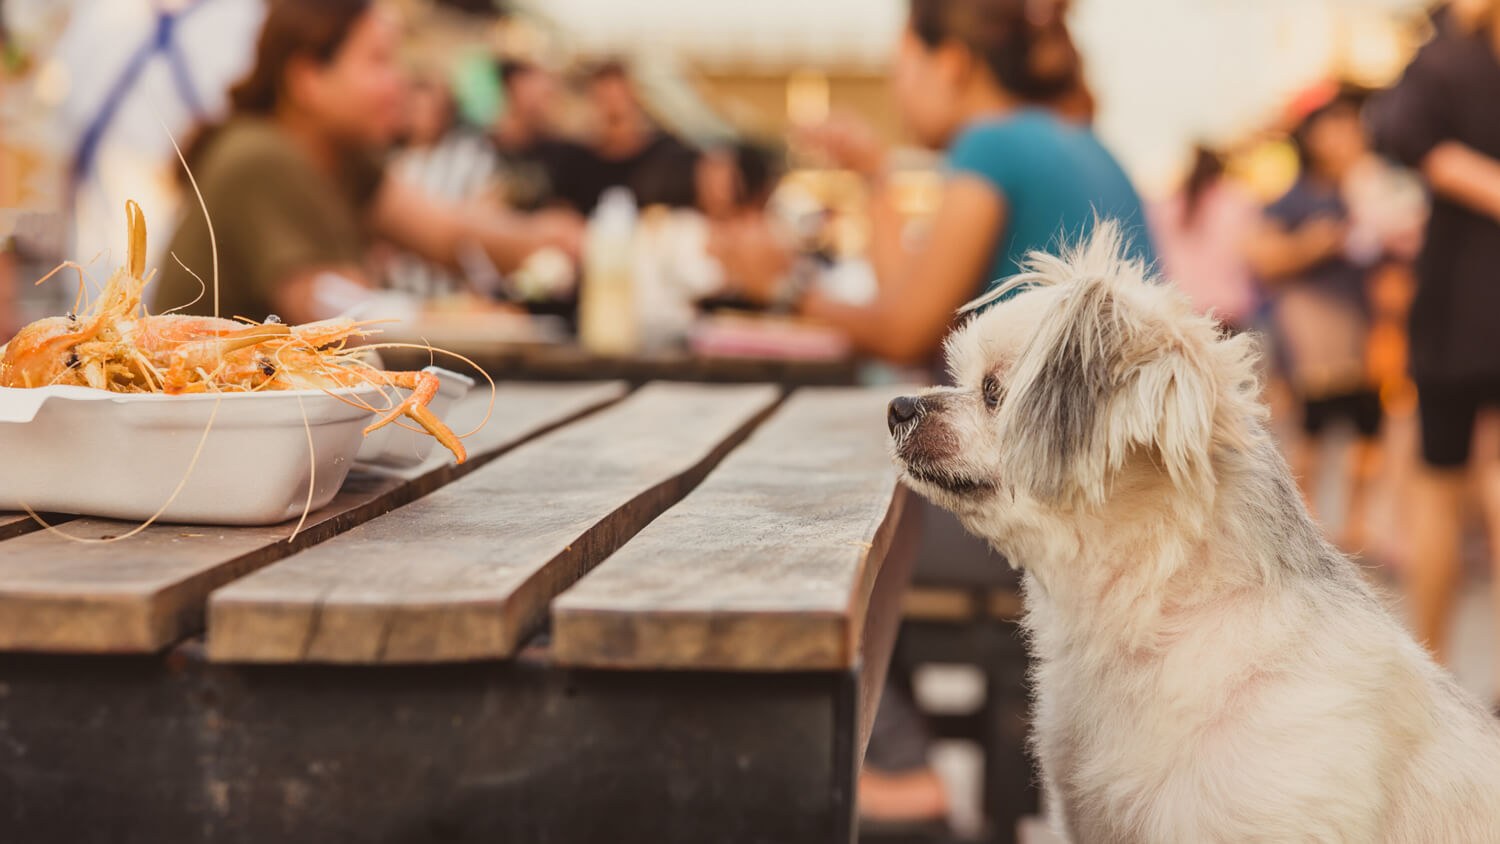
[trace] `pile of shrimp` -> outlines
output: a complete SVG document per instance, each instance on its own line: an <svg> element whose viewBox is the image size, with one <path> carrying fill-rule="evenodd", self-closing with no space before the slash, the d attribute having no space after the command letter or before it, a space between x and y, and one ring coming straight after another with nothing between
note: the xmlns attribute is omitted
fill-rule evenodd
<svg viewBox="0 0 1500 844"><path fill-rule="evenodd" d="M145 271L146 226L138 204L127 202L128 249L126 266L115 270L100 294L86 304L82 270L78 268L80 283L74 313L41 319L24 327L0 351L0 386L26 388L60 385L82 386L114 392L173 394L321 389L382 416L365 429L366 435L406 415L452 452L460 464L467 458L461 439L427 407L441 385L437 376L427 372L389 372L366 363L366 352L380 344L360 346L350 343L375 333L370 323L338 318L289 327L272 316L265 323L174 314L148 315L142 294L151 277ZM409 396L383 409L369 405L346 390L367 385L411 390Z"/></svg>

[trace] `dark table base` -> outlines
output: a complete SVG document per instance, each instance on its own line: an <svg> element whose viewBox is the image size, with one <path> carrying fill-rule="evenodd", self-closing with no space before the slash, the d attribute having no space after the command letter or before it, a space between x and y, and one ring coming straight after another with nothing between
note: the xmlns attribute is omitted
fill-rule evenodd
<svg viewBox="0 0 1500 844"><path fill-rule="evenodd" d="M207 663L200 640L151 656L0 655L0 841L9 844L162 844L166 842L503 842L507 844L695 844L851 842L855 834L855 777L896 634L900 598L910 574L914 536L904 519L874 586L861 646L861 668L853 671L751 674L574 670L552 664L543 635L515 660L429 666L240 666Z"/></svg>
<svg viewBox="0 0 1500 844"><path fill-rule="evenodd" d="M532 655L514 662L432 667L227 667L208 665L191 645L167 659L7 658L0 744L0 840L12 842L328 842L383 841L588 842L776 842L849 840L856 678L851 675L646 674L558 670Z"/></svg>

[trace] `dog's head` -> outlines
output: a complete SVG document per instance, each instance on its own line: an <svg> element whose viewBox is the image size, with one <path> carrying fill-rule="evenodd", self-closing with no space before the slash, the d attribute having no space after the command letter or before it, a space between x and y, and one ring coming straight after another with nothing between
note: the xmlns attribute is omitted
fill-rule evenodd
<svg viewBox="0 0 1500 844"><path fill-rule="evenodd" d="M993 538L1028 522L1106 509L1127 493L1137 501L1167 497L1209 506L1215 491L1216 456L1226 449L1245 449L1259 434L1253 347L1247 337L1224 338L1212 319L1195 314L1186 298L1171 286L1150 280L1142 264L1123 259L1117 227L1103 222L1090 241L1060 257L1033 254L1026 273L965 310L974 309L1019 286L1025 291L973 317L949 338L946 353L954 385L891 401L888 420L908 483L940 505L957 512L975 531Z"/></svg>

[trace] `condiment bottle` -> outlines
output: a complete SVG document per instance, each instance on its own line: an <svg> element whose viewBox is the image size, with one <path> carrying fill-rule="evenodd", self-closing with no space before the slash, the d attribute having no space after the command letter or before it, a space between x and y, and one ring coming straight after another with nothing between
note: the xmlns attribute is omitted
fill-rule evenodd
<svg viewBox="0 0 1500 844"><path fill-rule="evenodd" d="M591 352L603 355L624 355L633 352L639 345L637 305L632 276L634 257L633 245L638 214L634 198L627 188L613 187L605 191L589 221L586 234L583 281L579 304L579 334L582 345Z"/></svg>

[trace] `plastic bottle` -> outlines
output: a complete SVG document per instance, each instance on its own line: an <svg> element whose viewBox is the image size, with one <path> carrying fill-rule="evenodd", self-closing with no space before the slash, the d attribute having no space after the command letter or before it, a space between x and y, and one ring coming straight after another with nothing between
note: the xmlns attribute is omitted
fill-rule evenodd
<svg viewBox="0 0 1500 844"><path fill-rule="evenodd" d="M636 350L639 344L638 315L632 275L634 256L633 246L637 219L636 203L630 191L622 187L614 187L605 191L588 223L585 246L583 283L579 303L579 334L582 345L591 352L603 355L626 355Z"/></svg>

